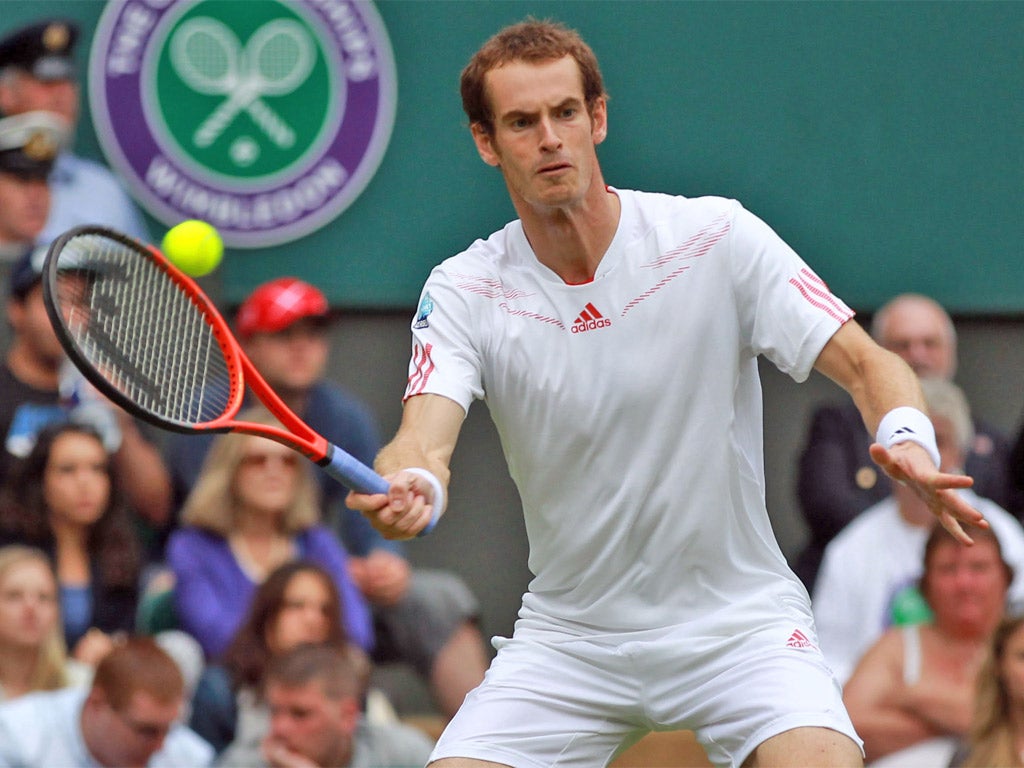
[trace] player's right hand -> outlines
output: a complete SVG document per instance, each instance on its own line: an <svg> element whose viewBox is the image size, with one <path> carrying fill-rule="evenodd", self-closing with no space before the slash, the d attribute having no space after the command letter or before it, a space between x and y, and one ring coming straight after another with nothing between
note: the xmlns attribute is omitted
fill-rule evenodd
<svg viewBox="0 0 1024 768"><path fill-rule="evenodd" d="M347 506L360 512L370 521L371 525L387 539L397 540L412 539L428 527L433 518L434 489L428 480L414 472L401 471L385 477L390 486L387 494L359 494L351 491L346 500Z"/></svg>

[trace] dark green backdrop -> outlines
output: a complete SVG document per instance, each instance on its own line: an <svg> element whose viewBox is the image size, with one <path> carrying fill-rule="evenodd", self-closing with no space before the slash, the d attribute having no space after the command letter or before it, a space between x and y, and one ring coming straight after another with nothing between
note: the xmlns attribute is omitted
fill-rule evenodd
<svg viewBox="0 0 1024 768"><path fill-rule="evenodd" d="M853 307L868 311L897 291L916 290L935 296L957 314L999 315L1024 313L1024 273L1020 259L1024 237L1024 3L1014 2L497 2L384 0L377 4L391 36L399 75L399 103L392 141L377 175L360 198L335 222L300 241L270 250L231 250L218 280L225 302L234 302L259 281L284 273L298 274L321 285L336 304L366 308L413 307L422 281L433 264L498 227L513 215L498 173L476 159L456 95L458 73L472 51L499 26L529 15L558 18L579 29L599 53L611 97L610 137L600 152L609 184L688 194L736 197L776 228ZM87 33L103 7L98 0L67 1L0 1L0 31L46 13L68 14L85 22ZM79 147L86 155L99 153L88 117L80 128Z"/></svg>

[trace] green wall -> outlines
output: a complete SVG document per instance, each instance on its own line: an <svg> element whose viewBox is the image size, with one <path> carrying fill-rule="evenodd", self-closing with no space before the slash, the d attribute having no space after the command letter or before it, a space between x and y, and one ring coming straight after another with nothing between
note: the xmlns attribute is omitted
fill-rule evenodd
<svg viewBox="0 0 1024 768"><path fill-rule="evenodd" d="M321 284L337 304L370 309L412 307L430 266L504 224L513 214L499 175L476 158L458 101L458 72L474 49L498 27L529 15L558 18L579 29L599 54L610 94L610 136L600 151L607 179L614 186L736 197L780 232L852 306L869 311L894 293L912 289L933 295L957 314L996 315L1024 313L1024 270L1020 266L1024 229L1024 3L1010 2L499 2L383 0L377 4L391 37L399 72L399 102L392 142L375 178L355 203L327 227L294 243L272 249L230 251L219 276L225 302L235 302L257 282L286 272ZM102 2L0 2L1 30L46 13L68 14L92 25ZM79 147L87 154L99 152L88 119L80 131Z"/></svg>

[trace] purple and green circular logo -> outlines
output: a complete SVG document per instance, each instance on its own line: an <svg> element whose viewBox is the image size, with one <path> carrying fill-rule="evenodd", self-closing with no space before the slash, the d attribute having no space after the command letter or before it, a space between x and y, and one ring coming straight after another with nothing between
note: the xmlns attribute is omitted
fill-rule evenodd
<svg viewBox="0 0 1024 768"><path fill-rule="evenodd" d="M186 218L204 219L218 228L228 246L265 247L295 240L320 228L343 212L368 184L382 160L393 127L396 102L395 64L388 36L375 6L367 0L110 0L99 21L90 56L89 97L97 136L107 157L148 212L170 226Z"/></svg>

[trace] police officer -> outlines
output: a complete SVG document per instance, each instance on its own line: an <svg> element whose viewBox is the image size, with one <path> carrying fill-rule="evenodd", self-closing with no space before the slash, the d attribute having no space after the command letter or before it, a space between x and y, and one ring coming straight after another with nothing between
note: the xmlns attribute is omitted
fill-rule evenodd
<svg viewBox="0 0 1024 768"><path fill-rule="evenodd" d="M38 240L47 220L51 203L51 195L47 180L60 150L68 135L68 124L54 113L35 111L0 119L0 258L8 262L15 260Z"/></svg>
<svg viewBox="0 0 1024 768"><path fill-rule="evenodd" d="M79 118L80 96L74 56L79 34L78 26L68 19L45 19L13 31L0 39L0 112L10 116L38 110L56 113L68 122L72 134ZM52 198L49 217L41 238L45 241L52 240L71 227L83 224L105 224L146 241L149 237L143 218L117 177L103 165L76 155L66 147L58 156L50 179Z"/></svg>

